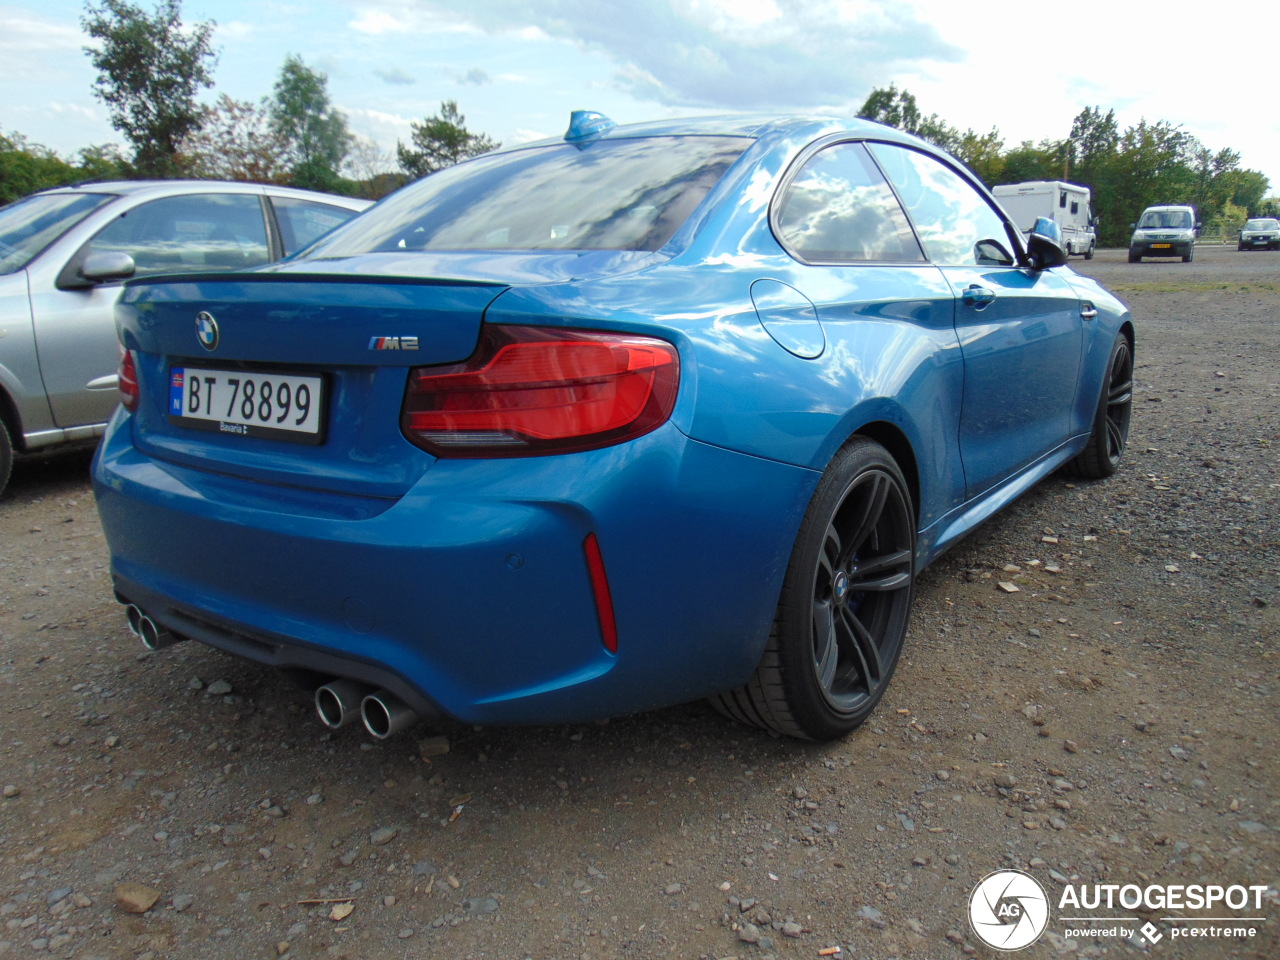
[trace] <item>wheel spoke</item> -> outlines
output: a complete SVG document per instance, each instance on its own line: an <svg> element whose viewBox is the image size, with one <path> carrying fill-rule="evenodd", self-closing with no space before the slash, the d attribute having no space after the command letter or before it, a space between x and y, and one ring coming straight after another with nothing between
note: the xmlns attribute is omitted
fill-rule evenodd
<svg viewBox="0 0 1280 960"><path fill-rule="evenodd" d="M845 686L862 687L868 695L875 689L881 675L881 664L880 651L874 638L852 609L845 607L840 609L836 626L838 637L844 641L841 645L848 655L848 667L841 678Z"/></svg>
<svg viewBox="0 0 1280 960"><path fill-rule="evenodd" d="M864 486L871 488L862 495L861 509L856 516L846 545L847 553L841 556L854 556L872 534L881 520L892 485L888 477L879 472L868 474Z"/></svg>
<svg viewBox="0 0 1280 960"><path fill-rule="evenodd" d="M1123 453L1126 441L1123 426L1111 418L1107 418L1108 454L1112 460L1118 460Z"/></svg>
<svg viewBox="0 0 1280 960"><path fill-rule="evenodd" d="M819 682L823 690L830 692L839 658L839 648L836 623L836 614L830 602L815 601L813 608L813 624L814 656Z"/></svg>
<svg viewBox="0 0 1280 960"><path fill-rule="evenodd" d="M821 571L817 587L819 591L829 590L836 573L836 566L840 559L841 541L839 533L835 528L834 524L829 524L825 533L823 548L819 555L818 561Z"/></svg>
<svg viewBox="0 0 1280 960"><path fill-rule="evenodd" d="M851 592L889 592L907 586L911 580L912 551L904 549L880 556L859 564L855 575L850 577L849 588Z"/></svg>

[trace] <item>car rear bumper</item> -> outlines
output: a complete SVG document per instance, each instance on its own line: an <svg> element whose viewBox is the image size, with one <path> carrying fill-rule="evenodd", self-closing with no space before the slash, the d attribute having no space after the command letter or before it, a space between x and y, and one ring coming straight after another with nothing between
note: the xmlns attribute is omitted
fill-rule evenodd
<svg viewBox="0 0 1280 960"><path fill-rule="evenodd" d="M94 480L118 595L173 631L263 663L301 667L387 687L421 713L442 713L468 723L563 722L628 713L696 698L744 683L759 660L772 620L788 551L818 478L815 472L694 442L669 424L629 444L567 456L504 460L438 461L403 498L380 499L271 487L148 458L133 447L123 414L110 429L94 463ZM602 643L600 608L583 547L588 534L595 534L602 553L619 636L616 655Z"/></svg>

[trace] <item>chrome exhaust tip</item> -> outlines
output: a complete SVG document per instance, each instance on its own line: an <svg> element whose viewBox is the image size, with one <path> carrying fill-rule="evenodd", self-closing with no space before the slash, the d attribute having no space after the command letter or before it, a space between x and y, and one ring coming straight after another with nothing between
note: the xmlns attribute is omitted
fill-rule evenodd
<svg viewBox="0 0 1280 960"><path fill-rule="evenodd" d="M158 624L148 616L144 614L141 619L139 626L139 635L144 645L149 649L154 651L178 642L182 638L174 634L166 628Z"/></svg>
<svg viewBox="0 0 1280 960"><path fill-rule="evenodd" d="M393 694L385 690L378 690L365 696L361 702L361 714L364 725L368 733L376 739L382 740L409 728L418 722L419 718L414 710Z"/></svg>
<svg viewBox="0 0 1280 960"><path fill-rule="evenodd" d="M336 730L362 715L362 702L371 691L369 686L350 679L338 679L323 685L316 689L314 698L317 714L322 723L331 730Z"/></svg>
<svg viewBox="0 0 1280 960"><path fill-rule="evenodd" d="M136 637L142 639L141 624L145 616L141 608L131 603L126 606L126 617L129 630Z"/></svg>
<svg viewBox="0 0 1280 960"><path fill-rule="evenodd" d="M157 623L138 606L131 603L126 606L126 618L129 630L135 636L140 639L144 646L153 651L177 643L185 638Z"/></svg>

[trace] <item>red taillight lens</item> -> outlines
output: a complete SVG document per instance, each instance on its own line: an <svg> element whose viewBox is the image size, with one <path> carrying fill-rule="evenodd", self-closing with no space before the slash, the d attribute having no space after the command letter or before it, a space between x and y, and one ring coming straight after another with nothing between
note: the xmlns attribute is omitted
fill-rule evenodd
<svg viewBox="0 0 1280 960"><path fill-rule="evenodd" d="M118 374L118 387L122 404L129 412L136 412L140 399L140 394L135 360L132 353L121 345L119 349L120 353L120 360Z"/></svg>
<svg viewBox="0 0 1280 960"><path fill-rule="evenodd" d="M628 440L653 430L667 420L674 405L679 379L678 353L673 345L657 338L576 330L486 325L474 357L461 364L411 370L401 423L409 440L441 457L514 457L592 449Z"/></svg>

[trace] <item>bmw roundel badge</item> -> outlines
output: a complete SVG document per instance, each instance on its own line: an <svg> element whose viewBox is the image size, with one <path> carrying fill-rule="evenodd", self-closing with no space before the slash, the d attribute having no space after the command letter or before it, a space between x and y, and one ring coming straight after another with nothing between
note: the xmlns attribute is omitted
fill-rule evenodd
<svg viewBox="0 0 1280 960"><path fill-rule="evenodd" d="M201 311L196 318L196 327L197 337L200 343L207 351L214 351L218 345L220 337L219 327L215 318L209 312Z"/></svg>

